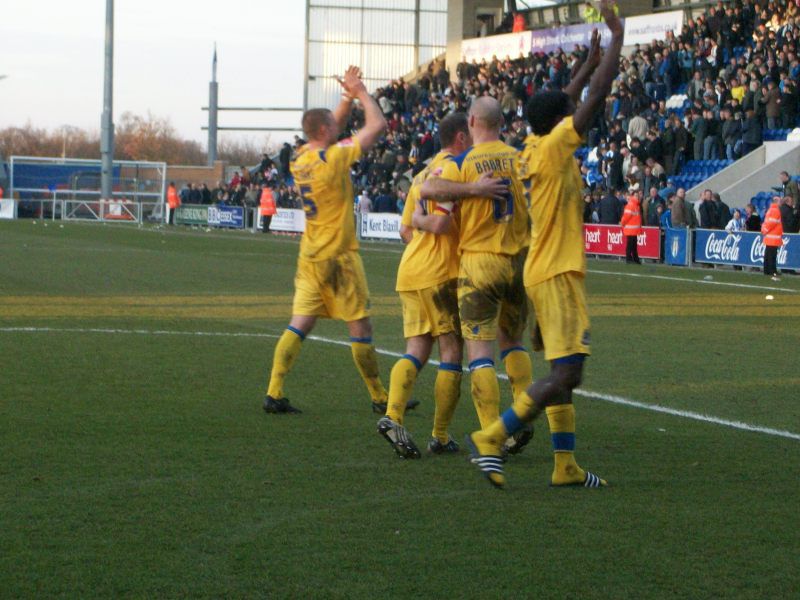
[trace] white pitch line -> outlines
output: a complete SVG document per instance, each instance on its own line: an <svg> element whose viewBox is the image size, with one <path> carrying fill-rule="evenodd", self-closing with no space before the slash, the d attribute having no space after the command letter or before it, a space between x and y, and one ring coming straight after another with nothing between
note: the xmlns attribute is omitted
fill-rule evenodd
<svg viewBox="0 0 800 600"><path fill-rule="evenodd" d="M625 406L718 425L740 430L800 441L800 434L792 432L730 420L691 411L686 411L658 405L649 404L619 396L581 389L576 389L575 394L587 398ZM13 327L2 327L0 333L90 333L113 334L164 335L199 337L229 337L278 339L281 335L258 332L222 332L128 329L96 328ZM311 335L306 339L334 345L349 347L350 342ZM404 354L376 347L376 353L391 357L400 358ZM507 381L508 376L499 372L498 377ZM438 366L439 361L429 360L430 364Z"/></svg>
<svg viewBox="0 0 800 600"><path fill-rule="evenodd" d="M590 269L587 271L592 274L612 275L641 278L657 279L661 280L685 282L709 285L725 286L770 291L774 291L790 293L800 293L800 290L773 286L766 286L709 280L700 280L688 278L659 275L623 272L605 271Z"/></svg>

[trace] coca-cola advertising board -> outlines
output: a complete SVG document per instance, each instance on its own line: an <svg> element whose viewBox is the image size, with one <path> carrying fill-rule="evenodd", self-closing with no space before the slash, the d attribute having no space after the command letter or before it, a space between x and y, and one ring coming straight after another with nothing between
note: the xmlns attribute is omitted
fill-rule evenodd
<svg viewBox="0 0 800 600"><path fill-rule="evenodd" d="M625 257L626 252L626 245L627 241L621 226L614 225L584 224L584 230L585 250L586 254L617 256ZM660 256L660 230L656 227L643 227L642 232L637 239L638 253L640 258L659 260Z"/></svg>
<svg viewBox="0 0 800 600"><path fill-rule="evenodd" d="M763 266L765 247L761 234L753 232L741 232L729 233L719 230L707 230L697 229L695 233L695 261L702 263L733 265L756 267ZM777 255L777 268L794 269L800 269L800 234L783 234L783 244Z"/></svg>

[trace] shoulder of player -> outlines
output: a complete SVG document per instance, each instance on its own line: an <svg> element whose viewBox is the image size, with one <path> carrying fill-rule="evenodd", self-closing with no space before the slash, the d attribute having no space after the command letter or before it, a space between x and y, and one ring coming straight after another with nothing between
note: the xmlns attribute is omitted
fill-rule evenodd
<svg viewBox="0 0 800 600"><path fill-rule="evenodd" d="M354 147L358 144L357 139L352 137L348 137L340 140L336 142L333 146L343 148Z"/></svg>
<svg viewBox="0 0 800 600"><path fill-rule="evenodd" d="M338 141L324 149L319 150L319 156L325 162L329 156L333 156L340 152L346 151L353 148L357 147L358 142L355 138L349 137Z"/></svg>
<svg viewBox="0 0 800 600"><path fill-rule="evenodd" d="M562 119L553 129L548 136L543 137L551 137L555 136L562 137L564 136L581 137L575 129L573 118L571 115Z"/></svg>
<svg viewBox="0 0 800 600"><path fill-rule="evenodd" d="M527 135L523 143L523 147L519 154L524 155L528 153L537 146L542 137L532 133Z"/></svg>
<svg viewBox="0 0 800 600"><path fill-rule="evenodd" d="M435 155L431 160L429 164L429 167L439 166L443 164L453 157L451 154L445 151L441 151Z"/></svg>
<svg viewBox="0 0 800 600"><path fill-rule="evenodd" d="M474 147L470 147L462 153L458 155L450 156L445 162L445 164L450 162L455 164L459 170L460 170L464 162L468 156L472 151Z"/></svg>

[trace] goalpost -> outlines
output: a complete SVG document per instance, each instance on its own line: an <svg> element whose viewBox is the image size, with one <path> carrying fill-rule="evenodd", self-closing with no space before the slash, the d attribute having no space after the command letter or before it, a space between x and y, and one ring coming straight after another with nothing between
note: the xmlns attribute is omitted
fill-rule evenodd
<svg viewBox="0 0 800 600"><path fill-rule="evenodd" d="M163 222L166 182L166 163L146 161L113 161L112 197L101 198L101 161L90 159L12 156L9 161L9 196L14 202L14 218L34 218L126 223Z"/></svg>

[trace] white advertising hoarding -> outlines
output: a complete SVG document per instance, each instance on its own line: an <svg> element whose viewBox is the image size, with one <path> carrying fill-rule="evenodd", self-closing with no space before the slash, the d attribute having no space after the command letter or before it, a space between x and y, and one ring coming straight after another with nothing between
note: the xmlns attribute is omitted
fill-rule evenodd
<svg viewBox="0 0 800 600"><path fill-rule="evenodd" d="M390 213L367 213L361 214L360 225L360 237L363 239L383 239L400 240L400 232L401 215Z"/></svg>
<svg viewBox="0 0 800 600"><path fill-rule="evenodd" d="M15 219L15 203L13 199L8 198L0 200L0 219Z"/></svg>
<svg viewBox="0 0 800 600"><path fill-rule="evenodd" d="M530 53L532 40L530 31L485 37L462 40L461 49L463 58L468 62L485 60L490 61L494 55L501 61L508 57L515 59L519 58L521 54L526 56Z"/></svg>
<svg viewBox="0 0 800 600"><path fill-rule="evenodd" d="M275 231L299 233L303 233L305 229L305 214L303 210L299 209L290 209L278 208L270 223L270 231ZM258 218L256 228L262 229L262 216L257 208Z"/></svg>
<svg viewBox="0 0 800 600"><path fill-rule="evenodd" d="M674 11L663 13L659 13L626 18L624 24L624 45L649 44L654 40L665 40L669 31L673 31L677 36L681 31L683 23L683 11Z"/></svg>

